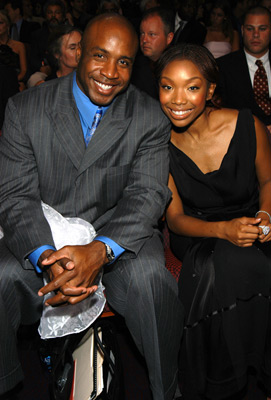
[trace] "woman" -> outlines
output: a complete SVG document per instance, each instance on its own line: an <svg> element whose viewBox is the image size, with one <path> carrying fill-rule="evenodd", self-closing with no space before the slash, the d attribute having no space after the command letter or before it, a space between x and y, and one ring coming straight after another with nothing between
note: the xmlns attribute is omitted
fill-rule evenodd
<svg viewBox="0 0 271 400"><path fill-rule="evenodd" d="M23 80L27 71L27 64L25 47L23 43L15 40L11 39L9 35L11 23L7 14L4 10L0 10L0 62L5 65L9 66L16 69L18 80L20 85L20 89L23 90L24 88Z"/></svg>
<svg viewBox="0 0 271 400"><path fill-rule="evenodd" d="M270 299L271 277L271 152L264 126L247 110L214 109L207 106L214 92L218 75L218 69L214 59L206 48L190 44L169 48L158 62L157 71L162 109L172 122L170 149L170 168L169 187L172 192L172 200L167 210L167 220L170 231L171 246L174 253L183 263L179 283L180 298L185 308L185 329L181 347L180 368L184 399L209 399L218 400L241 395L247 384L247 375L250 369L256 372L257 378L264 386L267 394L271 396L271 312Z"/></svg>
<svg viewBox="0 0 271 400"><path fill-rule="evenodd" d="M204 46L208 48L215 58L217 58L227 54L233 51L239 50L239 36L237 31L233 29L231 22L231 11L229 3L225 0L217 0L212 8L210 16L210 24L207 28L207 33L204 42Z"/></svg>
<svg viewBox="0 0 271 400"><path fill-rule="evenodd" d="M67 75L75 70L78 64L76 53L82 38L82 32L77 28L70 26L62 25L55 29L53 35L49 38L48 53L48 59L50 60L50 64L52 68L52 72L45 80L49 80Z"/></svg>

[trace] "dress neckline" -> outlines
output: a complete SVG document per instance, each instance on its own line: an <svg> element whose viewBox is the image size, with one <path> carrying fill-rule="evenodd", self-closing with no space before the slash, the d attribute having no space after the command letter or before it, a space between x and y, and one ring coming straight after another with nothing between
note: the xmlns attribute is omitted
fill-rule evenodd
<svg viewBox="0 0 271 400"><path fill-rule="evenodd" d="M187 154L177 147L170 141L171 146L173 146L179 152L179 156L181 156L183 155L189 162L193 164L196 169L197 170L198 170L201 175L205 176L209 176L213 174L218 173L221 169L225 160L226 159L228 155L234 139L236 135L237 128L238 128L240 113L240 111L239 111L233 135L229 143L229 145L226 152L223 157L219 167L218 169L205 173L201 170L198 166Z"/></svg>

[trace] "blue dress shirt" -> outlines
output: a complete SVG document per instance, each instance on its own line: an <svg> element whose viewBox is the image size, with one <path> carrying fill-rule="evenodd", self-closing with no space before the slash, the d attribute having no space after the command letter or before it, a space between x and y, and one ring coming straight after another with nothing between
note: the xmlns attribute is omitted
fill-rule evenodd
<svg viewBox="0 0 271 400"><path fill-rule="evenodd" d="M92 103L88 97L84 94L78 86L76 80L76 74L74 71L73 84L73 93L75 100L79 113L80 120L83 132L85 139L88 128L91 128L94 117L98 106ZM42 271L37 264L38 260L40 256L45 250L50 249L56 250L55 248L49 245L45 245L40 247L33 252L29 254L28 258L38 273L41 273ZM112 249L116 260L125 250L114 241L112 239L102 236L96 236L94 240L100 241L109 245ZM103 115L104 115L109 106L101 108L103 109Z"/></svg>

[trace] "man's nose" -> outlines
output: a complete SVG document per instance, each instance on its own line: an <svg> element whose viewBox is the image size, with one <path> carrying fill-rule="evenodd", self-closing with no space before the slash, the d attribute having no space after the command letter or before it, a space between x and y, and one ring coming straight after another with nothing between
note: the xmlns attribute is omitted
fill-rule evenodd
<svg viewBox="0 0 271 400"><path fill-rule="evenodd" d="M101 74L105 76L106 78L110 79L114 79L118 78L119 74L118 73L117 65L115 61L116 60L109 60L104 64L102 69L101 70Z"/></svg>

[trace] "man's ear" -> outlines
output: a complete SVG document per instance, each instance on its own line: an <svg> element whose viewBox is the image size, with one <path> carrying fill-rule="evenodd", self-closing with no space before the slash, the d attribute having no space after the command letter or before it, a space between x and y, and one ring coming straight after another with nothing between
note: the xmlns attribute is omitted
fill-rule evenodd
<svg viewBox="0 0 271 400"><path fill-rule="evenodd" d="M76 50L76 62L79 63L81 56L82 52L81 43L79 43L79 45Z"/></svg>
<svg viewBox="0 0 271 400"><path fill-rule="evenodd" d="M216 86L216 84L215 83L211 83L209 86L208 91L207 89L207 94L206 101L211 100L213 96Z"/></svg>
<svg viewBox="0 0 271 400"><path fill-rule="evenodd" d="M168 45L172 42L174 35L174 34L175 33L171 32L167 35L167 46L170 46Z"/></svg>

